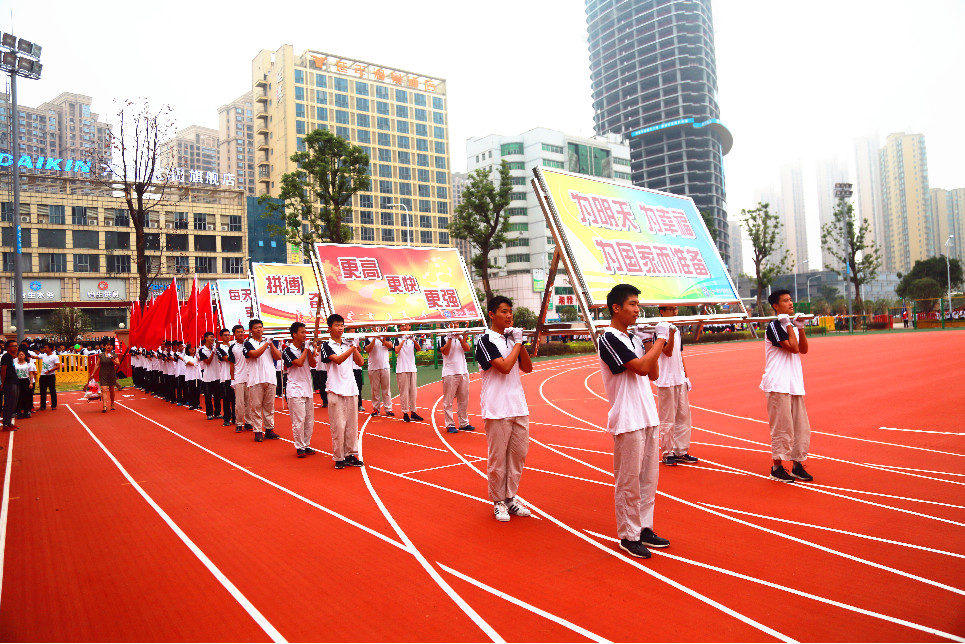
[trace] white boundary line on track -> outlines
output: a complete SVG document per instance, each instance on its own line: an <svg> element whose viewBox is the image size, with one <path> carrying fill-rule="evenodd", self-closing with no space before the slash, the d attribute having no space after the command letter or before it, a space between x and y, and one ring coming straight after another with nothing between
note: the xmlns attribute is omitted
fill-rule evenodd
<svg viewBox="0 0 965 644"><path fill-rule="evenodd" d="M709 564L704 563L678 556L665 551L655 550L654 554L744 580L759 584L812 600L854 612L946 638L958 642L965 642L964 638L919 624L873 611L787 587L788 586L757 578ZM617 541L612 537L606 536L589 530L584 530L589 534L606 541Z"/></svg>
<svg viewBox="0 0 965 644"><path fill-rule="evenodd" d="M902 470L906 471L928 473L959 477L965 477L965 473L957 473L942 471L927 470L894 465L880 465L879 467L892 470ZM875 464L867 463L864 465L877 465Z"/></svg>
<svg viewBox="0 0 965 644"><path fill-rule="evenodd" d="M687 587L680 583L644 566L636 561L628 559L612 549L602 545L535 506L530 504L534 510L555 524L583 541L633 567L664 582L682 592L750 626L768 634L782 641L791 643L796 641L787 636ZM440 432L435 422L435 410L442 399L441 395L432 406L432 426L439 440L458 458L481 477L487 478L487 475L478 469L449 444Z"/></svg>
<svg viewBox="0 0 965 644"><path fill-rule="evenodd" d="M879 429L884 430L903 432L921 433L934 434L958 436L965 436L965 433L955 432L950 432L927 430L904 429L898 428L880 426Z"/></svg>
<svg viewBox="0 0 965 644"><path fill-rule="evenodd" d="M395 520L384 504L374 488L366 470L361 467L363 480L374 502L402 542L406 545L408 551L412 554L433 580L450 598L493 642L504 643L505 641L493 627L486 621L444 580L439 573L426 559ZM358 436L358 443L359 457L363 457L363 447L365 431L372 417L371 416L363 423Z"/></svg>
<svg viewBox="0 0 965 644"><path fill-rule="evenodd" d="M275 643L283 643L288 642L269 621L252 603L227 577L134 479L117 459L80 418L69 403L65 405L68 410L115 465L123 476L148 504L228 592Z"/></svg>
<svg viewBox="0 0 965 644"><path fill-rule="evenodd" d="M453 569L437 561L436 565L446 572L510 603L530 611L600 644L607 644L611 641L605 639L586 629L546 611L545 611L485 584Z"/></svg>
<svg viewBox="0 0 965 644"><path fill-rule="evenodd" d="M15 431L10 431L7 447L7 455L4 478L3 489L3 497L0 503L0 599L2 599L2 589L4 577L5 548L9 507L11 475L12 469L12 451Z"/></svg>

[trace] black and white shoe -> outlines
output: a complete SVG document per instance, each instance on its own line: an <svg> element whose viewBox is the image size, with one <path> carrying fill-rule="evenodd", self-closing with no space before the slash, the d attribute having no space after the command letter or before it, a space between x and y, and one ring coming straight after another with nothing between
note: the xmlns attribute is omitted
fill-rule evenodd
<svg viewBox="0 0 965 644"><path fill-rule="evenodd" d="M272 430L268 430L265 434L265 439L270 440L276 440L281 438L280 435L279 435Z"/></svg>
<svg viewBox="0 0 965 644"><path fill-rule="evenodd" d="M354 455L349 455L345 457L345 464L349 466L356 467L363 467L364 463Z"/></svg>
<svg viewBox="0 0 965 644"><path fill-rule="evenodd" d="M514 499L511 501L506 503L507 510L510 514L521 517L530 517L532 512L518 501Z"/></svg>
<svg viewBox="0 0 965 644"><path fill-rule="evenodd" d="M424 421L424 418L414 412L413 411L410 415L411 419L418 422Z"/></svg>
<svg viewBox="0 0 965 644"><path fill-rule="evenodd" d="M335 469L343 469L347 466L344 460L336 460L334 464Z"/></svg>
<svg viewBox="0 0 965 644"><path fill-rule="evenodd" d="M677 466L677 461L673 454L669 454L660 460L660 464L670 466Z"/></svg>
<svg viewBox="0 0 965 644"><path fill-rule="evenodd" d="M790 476L783 466L776 466L772 468L770 474L770 478L783 482L792 483L796 480Z"/></svg>
<svg viewBox="0 0 965 644"><path fill-rule="evenodd" d="M304 450L305 449L297 448L296 450L297 458L304 458L307 456Z"/></svg>
<svg viewBox="0 0 965 644"><path fill-rule="evenodd" d="M469 424L466 425L461 427L459 427L459 431L475 431L475 427Z"/></svg>
<svg viewBox="0 0 965 644"><path fill-rule="evenodd" d="M642 531L640 541L643 545L654 548L664 548L669 547L670 543L669 540L662 538L657 535L649 528L644 528Z"/></svg>
<svg viewBox="0 0 965 644"><path fill-rule="evenodd" d="M688 454L681 455L673 455L677 463L683 465L699 463L699 459Z"/></svg>
<svg viewBox="0 0 965 644"><path fill-rule="evenodd" d="M621 539L620 544L620 548L632 556L635 557L647 559L652 556L649 550L639 541L632 541L625 539Z"/></svg>
<svg viewBox="0 0 965 644"><path fill-rule="evenodd" d="M390 410L385 412L385 416L392 417L396 416L395 415L395 413Z"/></svg>
<svg viewBox="0 0 965 644"><path fill-rule="evenodd" d="M410 423L410 417L408 413L404 413L403 416L403 421L408 423L409 421Z"/></svg>
<svg viewBox="0 0 965 644"><path fill-rule="evenodd" d="M813 478L805 469L802 463L795 461L789 474L794 478L806 482L812 482Z"/></svg>
<svg viewBox="0 0 965 644"><path fill-rule="evenodd" d="M303 449L303 452L307 455L312 455L316 453L317 452L313 448L307 447Z"/></svg>

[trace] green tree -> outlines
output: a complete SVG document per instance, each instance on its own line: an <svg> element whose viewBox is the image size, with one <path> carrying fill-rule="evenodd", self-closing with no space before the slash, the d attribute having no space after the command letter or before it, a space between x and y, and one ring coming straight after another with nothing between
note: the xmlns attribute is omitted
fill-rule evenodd
<svg viewBox="0 0 965 644"><path fill-rule="evenodd" d="M838 288L829 284L824 284L819 287L820 297L828 303L833 302L842 296Z"/></svg>
<svg viewBox="0 0 965 644"><path fill-rule="evenodd" d="M265 218L278 220L282 223L269 223L268 230L271 235L284 237L285 241L301 249L305 256L311 256L316 242L348 243L352 238L351 228L344 223L352 212L352 198L356 193L370 189L371 181L368 175L369 157L361 148L328 131L317 129L304 136L305 151L296 152L289 158L298 164L298 169L281 177L280 202L267 194L259 197L259 203L265 207ZM321 312L321 297L316 307L316 336Z"/></svg>
<svg viewBox="0 0 965 644"><path fill-rule="evenodd" d="M46 330L46 334L60 339L67 345L73 345L83 333L92 329L92 325L89 316L79 309L70 307L61 307L53 312L50 319L50 325Z"/></svg>
<svg viewBox="0 0 965 644"><path fill-rule="evenodd" d="M709 232L712 239L716 245L718 238L718 231L716 223L713 216L709 211L701 210L700 214Z"/></svg>
<svg viewBox="0 0 965 644"><path fill-rule="evenodd" d="M873 241L869 242L870 226L868 219L864 219L856 226L852 205L840 201L830 221L822 227L821 238L822 249L835 261L825 268L844 278L843 266L847 267L848 279L854 286L854 305L857 310L862 310L861 285L875 279L881 266L881 258L879 249ZM862 259L856 259L860 253Z"/></svg>
<svg viewBox="0 0 965 644"><path fill-rule="evenodd" d="M579 319L578 311L576 306L566 305L557 307L557 314L561 322L571 322Z"/></svg>
<svg viewBox="0 0 965 644"><path fill-rule="evenodd" d="M499 180L498 185L494 183L487 169L479 168L470 175L469 180L463 191L462 202L456 209L449 226L451 237L467 241L478 250L478 254L473 257L472 264L482 280L487 301L493 297L493 291L490 285L489 270L499 268L490 261L490 254L504 246L508 239L509 217L507 213L507 207L511 200L512 185L508 162L502 161L499 168Z"/></svg>
<svg viewBox="0 0 965 644"><path fill-rule="evenodd" d="M779 250L782 224L778 215L770 212L768 203L759 202L756 208L749 210L741 209L741 221L744 229L752 243L752 255L755 271L754 279L757 290L757 310L759 315L765 315L762 302L763 292L774 280L779 275L787 271L789 263L789 251L785 249L783 254L776 262L770 258Z"/></svg>
<svg viewBox="0 0 965 644"><path fill-rule="evenodd" d="M537 317L535 312L528 308L523 306L518 306L513 308L513 326L527 329L531 329L535 328Z"/></svg>
<svg viewBox="0 0 965 644"><path fill-rule="evenodd" d="M918 309L926 312L934 309L946 291L938 281L930 277L921 277L910 282L902 291L901 296L919 302Z"/></svg>
<svg viewBox="0 0 965 644"><path fill-rule="evenodd" d="M923 278L929 278L935 281L941 288L941 293L947 293L949 288L948 281L948 272L950 272L952 288L961 288L963 281L963 273L961 261L957 259L950 259L947 268L944 255L916 261L911 271L906 274L898 274L900 282L896 288L897 295L902 298L919 299L913 296L909 290L915 282Z"/></svg>

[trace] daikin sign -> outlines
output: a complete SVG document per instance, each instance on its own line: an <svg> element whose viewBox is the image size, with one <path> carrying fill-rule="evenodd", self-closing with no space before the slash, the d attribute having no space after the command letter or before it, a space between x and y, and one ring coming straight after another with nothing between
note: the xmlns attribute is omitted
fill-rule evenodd
<svg viewBox="0 0 965 644"><path fill-rule="evenodd" d="M22 154L16 165L19 168L65 172L90 173L92 162L88 160L77 160ZM0 167L9 167L14 165L13 155L6 152L0 152Z"/></svg>

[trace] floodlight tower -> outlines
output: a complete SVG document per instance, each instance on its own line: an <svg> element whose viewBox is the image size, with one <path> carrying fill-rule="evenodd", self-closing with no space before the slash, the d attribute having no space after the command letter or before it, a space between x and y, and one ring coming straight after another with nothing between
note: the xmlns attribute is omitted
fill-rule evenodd
<svg viewBox="0 0 965 644"><path fill-rule="evenodd" d="M15 322L18 341L22 341L24 337L24 314L22 274L23 270L22 259L22 233L20 215L20 177L19 164L20 156L17 93L17 76L37 80L41 76L42 65L39 60L41 53L41 46L8 33L3 33L0 37L0 69L9 74L11 79L12 131L12 170L14 199L13 218L15 228L16 246L14 261Z"/></svg>
<svg viewBox="0 0 965 644"><path fill-rule="evenodd" d="M844 283L845 291L845 298L847 303L848 325L849 333L853 332L852 307L849 288L851 265L851 260L849 255L850 235L850 227L851 222L847 210L847 201L853 194L853 184L849 183L835 183L834 188L834 196L838 199L842 213L844 232L843 242L844 246L845 268L845 279Z"/></svg>

